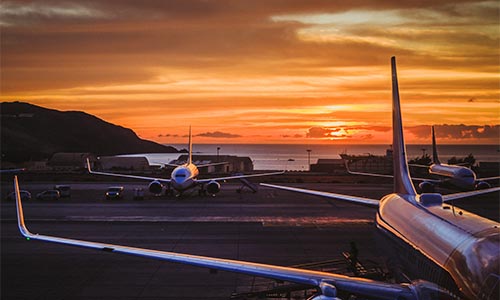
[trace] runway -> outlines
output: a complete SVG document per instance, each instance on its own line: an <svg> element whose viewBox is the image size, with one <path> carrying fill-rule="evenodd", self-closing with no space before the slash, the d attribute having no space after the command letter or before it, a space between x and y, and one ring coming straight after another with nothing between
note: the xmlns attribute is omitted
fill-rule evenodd
<svg viewBox="0 0 500 300"><path fill-rule="evenodd" d="M59 236L154 249L288 266L341 258L341 252L348 250L350 241L356 242L361 260L373 260L383 265L385 258L376 248L373 223L375 210L350 204L261 187L258 193L235 193L239 185L225 183L217 197L188 197L184 199L150 197L144 200L132 200L132 188L145 185L140 183L71 183L73 197L49 202L34 200L25 203L25 217L31 231ZM212 273L205 269L72 247L25 240L17 232L14 202L1 201L1 299L229 299L233 293L247 292L274 282L267 280L254 281L253 277L224 272ZM391 192L392 184L293 184L296 186L376 198ZM477 212L498 220L498 194L476 198L467 205ZM104 190L111 185L123 185L126 192L124 200L104 201ZM50 187L50 183L21 183L22 189L27 189L34 194ZM12 190L9 184L2 184L2 197Z"/></svg>

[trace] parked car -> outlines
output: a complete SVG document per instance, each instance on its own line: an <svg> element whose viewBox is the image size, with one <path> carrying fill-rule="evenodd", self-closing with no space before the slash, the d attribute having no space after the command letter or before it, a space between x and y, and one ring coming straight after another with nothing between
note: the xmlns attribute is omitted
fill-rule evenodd
<svg viewBox="0 0 500 300"><path fill-rule="evenodd" d="M31 200L32 198L32 197L31 193L25 190L20 190L20 192L21 200L24 201ZM15 192L11 192L6 198L8 200L14 200L16 199Z"/></svg>
<svg viewBox="0 0 500 300"><path fill-rule="evenodd" d="M123 197L123 195L124 187L120 186L112 186L114 187L109 187L106 193L105 194L107 200L112 199L119 199Z"/></svg>
<svg viewBox="0 0 500 300"><path fill-rule="evenodd" d="M61 197L70 197L71 195L71 187L68 185L55 185L53 189L59 191Z"/></svg>
<svg viewBox="0 0 500 300"><path fill-rule="evenodd" d="M59 191L55 190L47 190L37 194L36 198L40 200L57 200L60 198L60 194Z"/></svg>

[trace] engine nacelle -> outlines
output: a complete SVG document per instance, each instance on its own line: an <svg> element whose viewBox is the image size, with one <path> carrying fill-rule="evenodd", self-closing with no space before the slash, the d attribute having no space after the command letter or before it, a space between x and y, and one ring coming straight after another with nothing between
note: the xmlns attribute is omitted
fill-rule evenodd
<svg viewBox="0 0 500 300"><path fill-rule="evenodd" d="M163 185L158 181L155 180L150 183L148 187L149 191L154 194L157 195L161 194L163 189Z"/></svg>
<svg viewBox="0 0 500 300"><path fill-rule="evenodd" d="M484 181L480 181L476 183L475 188L477 190L479 190L491 188L491 185L488 183Z"/></svg>
<svg viewBox="0 0 500 300"><path fill-rule="evenodd" d="M423 181L418 185L421 192L422 193L434 193L435 191L435 185L432 183L427 181Z"/></svg>
<svg viewBox="0 0 500 300"><path fill-rule="evenodd" d="M339 298L337 298L337 291L336 287L332 284L325 282L321 282L319 286L320 290L321 290L321 294L317 294L312 296L313 297L308 298L308 300L342 300Z"/></svg>
<svg viewBox="0 0 500 300"><path fill-rule="evenodd" d="M219 192L220 190L220 184L216 181L210 181L206 186L206 190L209 194L213 195Z"/></svg>

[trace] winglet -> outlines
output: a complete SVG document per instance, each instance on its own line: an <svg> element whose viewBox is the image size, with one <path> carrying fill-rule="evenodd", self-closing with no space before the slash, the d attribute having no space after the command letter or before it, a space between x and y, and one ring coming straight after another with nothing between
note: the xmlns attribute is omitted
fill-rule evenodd
<svg viewBox="0 0 500 300"><path fill-rule="evenodd" d="M348 164L348 160L344 159L344 161L345 167L348 173L351 174L352 174Z"/></svg>
<svg viewBox="0 0 500 300"><path fill-rule="evenodd" d="M23 210L21 200L20 192L17 175L15 175L14 178L14 187L16 202L17 217L18 221L18 226L21 233L24 237L29 238L31 234L28 230L25 224Z"/></svg>
<svg viewBox="0 0 500 300"><path fill-rule="evenodd" d="M86 159L87 163L87 169L89 173L93 173L92 172L89 159L88 158Z"/></svg>
<svg viewBox="0 0 500 300"><path fill-rule="evenodd" d="M435 135L435 130L434 126L431 126L432 138L432 143L433 155L432 159L434 164L440 164L440 161L438 157L436 142Z"/></svg>
<svg viewBox="0 0 500 300"><path fill-rule="evenodd" d="M397 74L396 65L396 57L391 57L392 81L392 87L393 107L392 111L393 127L393 157L394 179L394 192L399 194L416 195L415 189L411 181L406 156L406 148L404 140L402 120Z"/></svg>
<svg viewBox="0 0 500 300"><path fill-rule="evenodd" d="M188 144L189 143L188 147L189 152L188 159L188 165L191 164L192 164L192 136L191 125L189 128L189 140Z"/></svg>

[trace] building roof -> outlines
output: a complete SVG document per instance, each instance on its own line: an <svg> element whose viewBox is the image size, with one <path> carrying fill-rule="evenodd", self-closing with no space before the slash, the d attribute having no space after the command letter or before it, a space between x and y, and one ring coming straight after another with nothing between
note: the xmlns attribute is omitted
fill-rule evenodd
<svg viewBox="0 0 500 300"><path fill-rule="evenodd" d="M88 158L94 156L90 153L70 152L58 152L60 153L55 153L51 158L48 163L50 165L72 165L79 164L83 161L84 161Z"/></svg>

